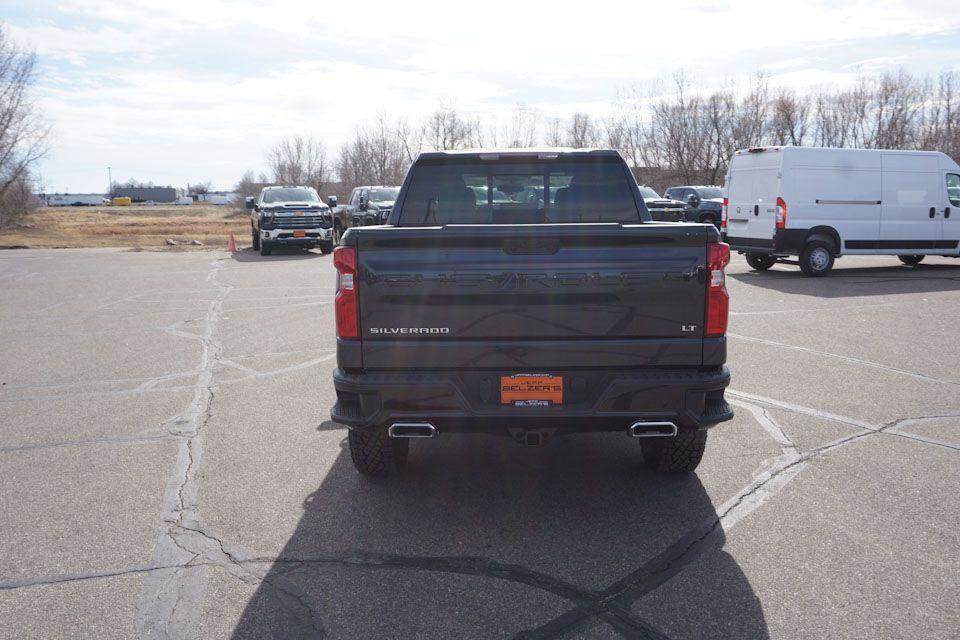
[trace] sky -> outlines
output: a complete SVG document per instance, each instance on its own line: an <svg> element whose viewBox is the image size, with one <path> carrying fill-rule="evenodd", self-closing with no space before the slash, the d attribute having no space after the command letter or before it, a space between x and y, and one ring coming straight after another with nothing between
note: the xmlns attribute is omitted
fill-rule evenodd
<svg viewBox="0 0 960 640"><path fill-rule="evenodd" d="M954 4L926 0L853 2L763 1L577 2L443 2L192 0L0 0L0 20L18 42L35 50L39 59L38 103L52 126L51 150L39 169L46 192L104 192L110 166L114 180L134 179L175 186L210 181L215 188L229 189L246 169L264 170L266 152L282 138L299 134L321 139L332 156L359 126L382 114L417 121L443 103L483 120L502 118L520 103L547 117L566 117L580 110L603 116L617 96L682 71L704 90L744 80L763 70L774 84L800 89L849 84L860 74L903 68L920 75L960 69L960 13Z"/></svg>

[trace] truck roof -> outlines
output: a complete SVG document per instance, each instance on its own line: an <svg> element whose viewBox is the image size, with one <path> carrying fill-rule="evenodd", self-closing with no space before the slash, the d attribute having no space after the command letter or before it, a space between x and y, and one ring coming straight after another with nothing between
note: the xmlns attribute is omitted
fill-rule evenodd
<svg viewBox="0 0 960 640"><path fill-rule="evenodd" d="M478 159L493 160L501 156L515 157L534 156L554 156L601 156L620 157L620 153L612 149L575 148L565 147L532 147L530 148L487 148L422 152L417 159L435 159L451 157L474 157Z"/></svg>

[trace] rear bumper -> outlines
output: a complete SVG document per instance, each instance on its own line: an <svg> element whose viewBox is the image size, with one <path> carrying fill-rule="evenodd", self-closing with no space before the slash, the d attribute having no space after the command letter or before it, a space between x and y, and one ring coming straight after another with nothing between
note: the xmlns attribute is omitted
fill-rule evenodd
<svg viewBox="0 0 960 640"><path fill-rule="evenodd" d="M331 410L331 419L354 429L363 429L399 421L428 421L442 432L479 432L506 435L514 428L555 428L560 433L604 431L624 431L637 420L667 420L683 427L707 428L732 418L733 413L723 396L731 376L726 366L710 371L684 370L585 371L581 370L552 372L564 377L564 405L548 407L517 407L499 404L499 373L486 371L462 373L442 371L431 372L347 373L338 368L333 374L338 403Z"/></svg>

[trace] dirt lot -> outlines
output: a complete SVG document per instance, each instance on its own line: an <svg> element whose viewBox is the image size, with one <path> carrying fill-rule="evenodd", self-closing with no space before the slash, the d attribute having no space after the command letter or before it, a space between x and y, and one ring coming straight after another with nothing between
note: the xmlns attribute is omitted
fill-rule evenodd
<svg viewBox="0 0 960 640"><path fill-rule="evenodd" d="M185 206L162 205L152 206L136 205L128 207L103 206L97 207L43 207L28 217L17 227L0 230L0 248L24 247L35 248L87 248L126 247L150 249L179 249L166 245L169 238L188 245L191 240L199 240L205 246L226 247L228 233L232 231L238 243L249 243L249 224L246 212L233 207L196 204Z"/></svg>

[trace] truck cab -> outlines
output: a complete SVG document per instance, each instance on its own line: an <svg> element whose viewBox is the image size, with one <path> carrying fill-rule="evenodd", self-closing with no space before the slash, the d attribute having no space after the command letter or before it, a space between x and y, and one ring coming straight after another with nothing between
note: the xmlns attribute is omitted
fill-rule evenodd
<svg viewBox="0 0 960 640"><path fill-rule="evenodd" d="M247 198L246 206L250 213L252 247L264 256L269 256L275 248L319 248L324 255L330 253L333 247L331 214L328 206L322 202L315 189L305 186L271 186L263 188L257 198Z"/></svg>
<svg viewBox="0 0 960 640"><path fill-rule="evenodd" d="M328 200L333 216L333 234L334 242L338 243L344 232L349 228L384 224L389 217L400 188L396 186L361 186L353 189L346 204L339 205L334 197Z"/></svg>

